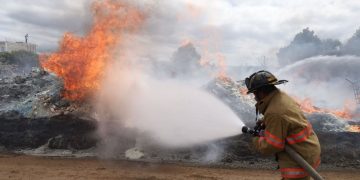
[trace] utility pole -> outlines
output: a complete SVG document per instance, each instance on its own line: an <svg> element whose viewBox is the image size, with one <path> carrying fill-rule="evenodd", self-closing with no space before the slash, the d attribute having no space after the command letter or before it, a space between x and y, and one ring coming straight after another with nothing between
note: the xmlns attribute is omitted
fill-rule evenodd
<svg viewBox="0 0 360 180"><path fill-rule="evenodd" d="M27 44L28 43L28 39L29 35L27 33L25 36L25 43Z"/></svg>
<svg viewBox="0 0 360 180"><path fill-rule="evenodd" d="M360 105L360 86L359 81L352 81L346 78L346 79L351 85L353 89L356 103Z"/></svg>

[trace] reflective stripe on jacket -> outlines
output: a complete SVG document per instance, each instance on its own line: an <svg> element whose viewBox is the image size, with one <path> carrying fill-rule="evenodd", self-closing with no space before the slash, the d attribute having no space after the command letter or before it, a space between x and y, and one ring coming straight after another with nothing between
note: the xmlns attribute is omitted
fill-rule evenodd
<svg viewBox="0 0 360 180"><path fill-rule="evenodd" d="M276 90L271 93L256 105L260 113L264 115L263 123L265 124L264 137L256 137L253 139L255 148L264 154L270 155L271 154L277 154L281 173L284 178L302 178L308 176L305 170L303 169L284 152L284 148L285 144L289 145L296 151L310 164L316 168L320 162L320 145L317 137L311 126L300 109L299 106L293 99L283 92Z"/></svg>

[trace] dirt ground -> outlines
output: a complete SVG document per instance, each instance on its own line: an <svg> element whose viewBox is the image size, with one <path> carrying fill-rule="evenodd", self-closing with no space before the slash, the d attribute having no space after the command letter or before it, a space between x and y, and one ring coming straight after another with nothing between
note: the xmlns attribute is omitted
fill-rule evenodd
<svg viewBox="0 0 360 180"><path fill-rule="evenodd" d="M206 167L196 167L192 166L175 164L153 163L122 161L99 160L94 158L85 158L79 159L71 158L49 157L39 157L23 155L3 154L0 157L0 179L60 179L126 179L143 180L148 179L152 180L163 179L220 179L267 180L280 179L279 172L268 170L244 169L230 169ZM360 179L360 171L342 170L344 171L321 171L320 173L327 179L337 179L341 180L352 179Z"/></svg>

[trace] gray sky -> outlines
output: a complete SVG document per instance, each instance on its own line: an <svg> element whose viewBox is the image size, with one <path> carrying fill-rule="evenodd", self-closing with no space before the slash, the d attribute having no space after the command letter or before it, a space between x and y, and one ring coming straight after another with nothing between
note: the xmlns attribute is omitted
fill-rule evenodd
<svg viewBox="0 0 360 180"><path fill-rule="evenodd" d="M212 52L220 52L224 54L228 63L233 65L246 64L256 64L262 56L266 56L270 63L275 62L277 52L279 48L287 45L298 32L307 27L315 31L320 38L330 38L339 39L343 42L350 37L360 26L358 22L360 15L360 0L293 0L289 1L279 0L170 0L163 1L157 0L148 0L142 1L138 0L143 7L150 6L154 9L142 36L146 37L144 41L157 43L153 51L155 57L157 53L160 58L167 59L185 39L193 40L200 53L208 48ZM91 13L87 10L91 0L11 0L0 0L0 40L23 41L25 33L29 33L31 42L38 44L41 52L55 50L64 32L69 31L80 35L84 33L91 23Z"/></svg>

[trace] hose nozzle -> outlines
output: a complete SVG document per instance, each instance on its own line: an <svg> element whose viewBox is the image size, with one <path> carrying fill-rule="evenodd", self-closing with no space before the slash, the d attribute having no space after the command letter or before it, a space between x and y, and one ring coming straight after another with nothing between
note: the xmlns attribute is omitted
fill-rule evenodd
<svg viewBox="0 0 360 180"><path fill-rule="evenodd" d="M254 136L259 136L259 131L257 131L245 126L242 127L242 132L245 134L250 134Z"/></svg>

